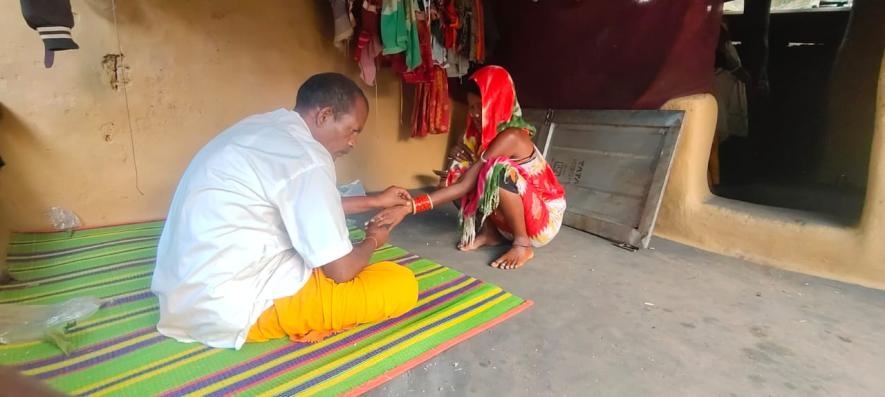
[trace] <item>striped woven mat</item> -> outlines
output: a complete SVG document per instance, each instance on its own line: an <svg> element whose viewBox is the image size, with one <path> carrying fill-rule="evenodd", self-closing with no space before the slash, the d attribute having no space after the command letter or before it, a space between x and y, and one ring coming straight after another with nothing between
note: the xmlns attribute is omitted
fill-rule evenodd
<svg viewBox="0 0 885 397"><path fill-rule="evenodd" d="M355 328L315 344L290 343L287 339L246 345L239 351L209 348L199 344L185 344L160 336L154 328L158 318L157 299L149 290L158 238L164 223L155 222L62 233L18 234L12 235L7 264L14 282L0 286L0 303L50 304L81 296L97 296L105 302L94 316L77 323L68 333L76 349L67 357L51 343L39 342L0 346L0 365L12 365L25 374L42 380L57 389L73 395L292 395L302 393L312 395L360 394L528 307L531 303L489 284L389 245L374 254L373 261L392 260L410 268L419 280L420 296L417 308L398 318Z"/></svg>

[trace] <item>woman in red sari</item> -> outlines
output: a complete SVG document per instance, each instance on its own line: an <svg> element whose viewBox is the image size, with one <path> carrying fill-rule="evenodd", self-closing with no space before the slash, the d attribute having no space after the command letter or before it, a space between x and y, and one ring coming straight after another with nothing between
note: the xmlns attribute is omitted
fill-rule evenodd
<svg viewBox="0 0 885 397"><path fill-rule="evenodd" d="M463 142L457 146L450 157L452 163L447 173L444 187L430 194L415 198L411 206L388 209L373 218L373 222L391 222L404 216L402 212L417 213L434 208L432 203L443 203L460 199L461 237L459 249L469 252L485 245L498 245L510 241L511 249L492 262L491 266L502 269L514 269L523 265L533 257L533 249L547 244L559 231L566 205L563 188L531 139L535 129L523 119L516 97L513 81L505 69L497 66L487 66L474 73L468 85L468 120Z"/></svg>

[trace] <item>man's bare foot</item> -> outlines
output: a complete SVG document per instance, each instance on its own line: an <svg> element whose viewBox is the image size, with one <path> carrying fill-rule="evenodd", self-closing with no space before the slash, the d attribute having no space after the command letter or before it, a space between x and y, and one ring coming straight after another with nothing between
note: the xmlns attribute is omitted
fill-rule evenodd
<svg viewBox="0 0 885 397"><path fill-rule="evenodd" d="M500 257L491 263L490 266L500 269L515 269L522 266L533 258L533 248L529 245L513 245L511 249Z"/></svg>
<svg viewBox="0 0 885 397"><path fill-rule="evenodd" d="M495 227L488 221L483 227L472 243L466 245L459 243L458 245L458 249L465 252L472 251L484 246L495 246L503 244L505 240L500 234Z"/></svg>

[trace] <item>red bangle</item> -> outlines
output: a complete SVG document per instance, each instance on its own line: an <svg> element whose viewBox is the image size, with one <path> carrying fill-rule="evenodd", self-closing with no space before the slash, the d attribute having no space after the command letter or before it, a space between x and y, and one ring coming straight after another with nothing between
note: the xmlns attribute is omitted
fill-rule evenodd
<svg viewBox="0 0 885 397"><path fill-rule="evenodd" d="M415 214L428 211L433 209L433 204L432 200L429 195L425 194L417 197L413 201L413 214Z"/></svg>

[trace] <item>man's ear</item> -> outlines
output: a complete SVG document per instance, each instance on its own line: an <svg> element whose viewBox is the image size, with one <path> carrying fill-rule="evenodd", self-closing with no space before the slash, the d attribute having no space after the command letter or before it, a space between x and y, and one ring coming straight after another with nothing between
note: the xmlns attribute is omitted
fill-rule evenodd
<svg viewBox="0 0 885 397"><path fill-rule="evenodd" d="M334 110L330 107L323 107L318 110L316 114L316 122L317 126L321 128L325 126L326 124L334 119Z"/></svg>

